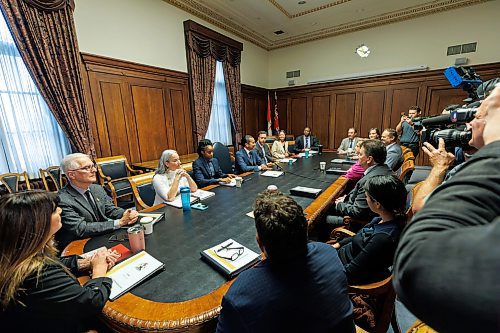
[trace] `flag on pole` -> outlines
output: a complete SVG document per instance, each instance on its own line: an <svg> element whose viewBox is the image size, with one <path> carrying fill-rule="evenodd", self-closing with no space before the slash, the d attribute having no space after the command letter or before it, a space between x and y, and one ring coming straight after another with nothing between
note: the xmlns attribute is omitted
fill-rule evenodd
<svg viewBox="0 0 500 333"><path fill-rule="evenodd" d="M272 136L272 127L271 108L269 92L268 93L268 98L267 113L267 117L268 129L267 129L269 137L270 136Z"/></svg>
<svg viewBox="0 0 500 333"><path fill-rule="evenodd" d="M279 125L278 107L277 103L277 99L276 90L274 93L275 106L274 104L274 128L277 134L278 134L280 130Z"/></svg>

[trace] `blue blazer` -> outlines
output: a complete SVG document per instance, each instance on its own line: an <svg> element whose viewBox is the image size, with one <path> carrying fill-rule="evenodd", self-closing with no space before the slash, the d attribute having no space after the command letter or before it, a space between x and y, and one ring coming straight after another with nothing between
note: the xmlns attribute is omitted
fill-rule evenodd
<svg viewBox="0 0 500 333"><path fill-rule="evenodd" d="M263 162L254 148L251 152L250 150L251 161L244 148L243 148L236 152L235 161L235 173L238 174L245 173L243 172L259 171L259 166L263 164Z"/></svg>
<svg viewBox="0 0 500 333"><path fill-rule="evenodd" d="M201 188L209 185L218 184L218 179L227 177L227 174L223 173L218 162L217 158L213 158L211 161L214 171L213 175L210 174L208 162L205 158L199 157L197 160L193 161L192 166L193 171L194 179L198 186Z"/></svg>

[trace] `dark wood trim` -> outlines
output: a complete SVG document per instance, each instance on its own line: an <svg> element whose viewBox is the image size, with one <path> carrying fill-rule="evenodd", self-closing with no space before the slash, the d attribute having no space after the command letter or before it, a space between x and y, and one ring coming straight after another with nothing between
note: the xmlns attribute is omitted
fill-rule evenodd
<svg viewBox="0 0 500 333"><path fill-rule="evenodd" d="M208 38L219 42L227 45L241 51L243 50L243 43L237 41L217 32L197 23L197 22L190 20L185 20L184 23L184 32L191 31L204 36Z"/></svg>

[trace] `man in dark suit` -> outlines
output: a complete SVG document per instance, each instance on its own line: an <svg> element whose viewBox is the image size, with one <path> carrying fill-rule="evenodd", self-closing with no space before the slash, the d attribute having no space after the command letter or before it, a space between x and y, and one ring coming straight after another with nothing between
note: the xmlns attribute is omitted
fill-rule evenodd
<svg viewBox="0 0 500 333"><path fill-rule="evenodd" d="M262 170L267 170L268 166L263 162L254 149L256 144L254 138L250 135L245 135L242 139L241 144L243 147L236 153L235 160L235 170L236 174L240 174L246 172L250 172Z"/></svg>
<svg viewBox="0 0 500 333"><path fill-rule="evenodd" d="M115 206L112 201L101 186L95 185L97 168L87 154L75 153L65 157L61 163L61 167L69 182L66 186L59 191L60 201L59 205L62 210L61 218L62 228L57 232L55 236L59 249L63 249L67 245L73 240L85 238L112 231L126 225L135 223L139 214L134 210L129 209L125 210Z"/></svg>
<svg viewBox="0 0 500 333"><path fill-rule="evenodd" d="M273 158L268 145L267 146L266 141L267 135L265 131L259 131L258 133L258 137L255 149L260 158L263 162L267 164L268 163L273 162Z"/></svg>
<svg viewBox="0 0 500 333"><path fill-rule="evenodd" d="M197 151L199 156L199 158L192 163L194 179L199 187L204 187L209 185L213 185L221 183L230 183L232 178L236 176L233 174L225 174L221 169L217 158L213 158L213 146L211 140L205 139L199 142Z"/></svg>
<svg viewBox="0 0 500 333"><path fill-rule="evenodd" d="M343 224L343 216L348 216L358 219L367 220L375 216L368 206L365 193L364 186L367 180L374 176L383 175L390 175L392 172L385 163L386 157L386 149L383 143L379 140L366 140L361 145L359 156L360 166L365 170L364 175L356 184L354 188L350 191L348 195L337 200L331 215L328 215L326 219L327 229L330 230Z"/></svg>
<svg viewBox="0 0 500 333"><path fill-rule="evenodd" d="M311 131L309 127L304 128L304 134L296 138L295 143L294 151L297 153L304 152L306 148L310 149L315 148L317 148L319 144L320 144L318 139L315 136L311 135Z"/></svg>
<svg viewBox="0 0 500 333"><path fill-rule="evenodd" d="M317 333L330 332L351 333L355 331L352 316L352 305L348 296L346 276L341 262L335 250L327 244L315 242L308 242L307 224L302 207L291 198L279 193L266 191L257 197L254 213L257 233L256 240L266 259L253 268L245 271L239 275L222 300L222 308L216 332L313 332Z"/></svg>
<svg viewBox="0 0 500 333"><path fill-rule="evenodd" d="M381 136L381 140L386 147L387 155L385 164L392 170L395 171L399 169L403 163L403 155L402 150L399 144L397 143L398 135L396 129L388 128L383 131Z"/></svg>

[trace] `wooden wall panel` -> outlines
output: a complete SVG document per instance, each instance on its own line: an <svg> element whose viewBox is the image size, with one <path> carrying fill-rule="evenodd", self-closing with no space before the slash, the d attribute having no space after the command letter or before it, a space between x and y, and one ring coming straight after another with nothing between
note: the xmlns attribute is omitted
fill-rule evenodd
<svg viewBox="0 0 500 333"><path fill-rule="evenodd" d="M188 74L97 56L82 54L83 70L87 105L94 135L96 150L99 156L125 155L131 163L158 159L162 151L166 149L176 149L181 155L195 152L194 136L188 89Z"/></svg>
<svg viewBox="0 0 500 333"><path fill-rule="evenodd" d="M289 129L288 119L287 112L287 100L285 99L279 99L279 97L277 102L279 118L280 129L285 131L288 135Z"/></svg>
<svg viewBox="0 0 500 333"><path fill-rule="evenodd" d="M336 107L335 105L336 112L334 126L333 128L330 128L330 138L334 137L333 138L333 144L334 145L330 144L329 149L335 149L339 147L343 138L346 137L348 128L352 127L354 124L355 107L356 97L356 93L350 93L348 94L340 94L336 95Z"/></svg>
<svg viewBox="0 0 500 333"><path fill-rule="evenodd" d="M131 91L136 118L136 125L140 150L140 161L147 161L160 158L158 152L172 146L167 139L165 116L163 112L163 90L158 88L139 86L132 86Z"/></svg>
<svg viewBox="0 0 500 333"><path fill-rule="evenodd" d="M265 89L242 84L242 127L243 135L249 134L255 137L258 131L263 130L267 130L267 95L268 91ZM274 104L272 104L271 108L274 113Z"/></svg>
<svg viewBox="0 0 500 333"><path fill-rule="evenodd" d="M336 149L346 134L349 127L354 127L358 129L360 136L366 137L370 127L378 127L382 129L389 127L393 128L399 123L401 111L407 113L410 106L417 105L421 107L423 116L440 114L446 105L459 103L467 95L460 89L453 89L440 70L385 76L314 85L299 86L277 89L277 93L280 109L280 115L286 112L288 129L295 135L300 135L306 123L327 147L331 149ZM500 63L486 64L473 67L484 81L500 76ZM321 117L325 117L324 122L320 121ZM419 158L420 163L424 160Z"/></svg>
<svg viewBox="0 0 500 333"><path fill-rule="evenodd" d="M290 130L293 135L297 136L303 134L303 131L306 126L311 126L307 122L307 97L292 97L291 102L291 114L290 112L291 120L291 126Z"/></svg>
<svg viewBox="0 0 500 333"><path fill-rule="evenodd" d="M362 93L361 100L361 110L358 131L358 135L361 137L367 137L370 129L371 128L375 127L380 129L383 126L382 121L384 110L385 90L381 91L377 91L367 92Z"/></svg>
<svg viewBox="0 0 500 333"><path fill-rule="evenodd" d="M330 95L323 96L312 96L312 122L310 125L314 135L318 138L323 146L328 147L329 145L329 124L328 120L330 119Z"/></svg>

